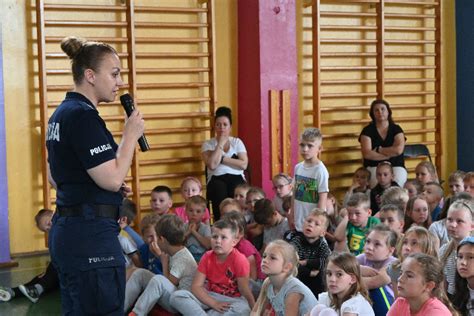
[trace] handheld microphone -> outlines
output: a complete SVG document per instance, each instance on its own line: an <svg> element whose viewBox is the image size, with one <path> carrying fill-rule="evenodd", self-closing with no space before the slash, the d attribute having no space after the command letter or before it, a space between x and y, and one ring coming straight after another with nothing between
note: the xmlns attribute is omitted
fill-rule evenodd
<svg viewBox="0 0 474 316"><path fill-rule="evenodd" d="M128 117L130 117L130 116L135 108L133 98L128 93L121 96L120 95L120 100L123 107ZM148 151L150 148L148 143L144 134L138 139L138 141L139 145L142 152Z"/></svg>

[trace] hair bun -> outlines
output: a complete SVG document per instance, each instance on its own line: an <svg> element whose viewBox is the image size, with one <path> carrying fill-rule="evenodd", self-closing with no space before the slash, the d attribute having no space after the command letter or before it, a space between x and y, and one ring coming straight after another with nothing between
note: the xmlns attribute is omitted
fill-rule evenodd
<svg viewBox="0 0 474 316"><path fill-rule="evenodd" d="M231 117L232 116L232 112L230 108L228 107L223 106L221 107L220 107L216 110L215 115L216 117L223 116Z"/></svg>
<svg viewBox="0 0 474 316"><path fill-rule="evenodd" d="M215 119L219 118L220 117L227 117L229 121L229 122L232 126L232 113L230 108L228 107L222 106L217 109L215 113Z"/></svg>
<svg viewBox="0 0 474 316"><path fill-rule="evenodd" d="M70 36L65 38L61 41L61 49L67 54L70 59L74 59L78 54L85 44L86 42L85 40L74 36Z"/></svg>

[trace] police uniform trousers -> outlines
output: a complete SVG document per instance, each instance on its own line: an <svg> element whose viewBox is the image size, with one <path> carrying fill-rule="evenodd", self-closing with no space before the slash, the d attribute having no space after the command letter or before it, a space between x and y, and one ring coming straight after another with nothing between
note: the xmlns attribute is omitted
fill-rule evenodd
<svg viewBox="0 0 474 316"><path fill-rule="evenodd" d="M116 219L96 216L93 207L88 205L81 205L83 216L63 216L57 211L54 217L49 240L52 260L58 272L60 282L62 315L123 315L123 310L125 291L125 263L118 237L120 230Z"/></svg>

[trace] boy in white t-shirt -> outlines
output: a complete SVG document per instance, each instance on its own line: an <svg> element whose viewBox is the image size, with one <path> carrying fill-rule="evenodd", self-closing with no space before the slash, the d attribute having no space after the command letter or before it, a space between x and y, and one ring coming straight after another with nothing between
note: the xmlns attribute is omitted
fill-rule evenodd
<svg viewBox="0 0 474 316"><path fill-rule="evenodd" d="M133 309L129 315L147 315L156 303L169 312L176 313L177 311L171 306L170 301L171 294L177 290L190 290L193 278L197 269L197 265L193 257L189 251L184 245L184 241L185 229L183 221L175 215L168 214L162 216L156 225L157 239L157 243L162 252L161 259L163 267L163 275L155 275L149 282L144 291L140 296L140 291L129 291L129 295L126 300L125 307L125 313L132 303L138 297Z"/></svg>
<svg viewBox="0 0 474 316"><path fill-rule="evenodd" d="M306 128L303 132L300 138L299 148L303 161L297 164L294 169L294 183L293 187L294 191L291 212L288 216L288 219L291 227L295 227L297 231L302 231L303 224L304 220L313 208L317 208L325 210L326 206L327 195L329 191L328 183L329 175L327 170L323 163L318 157L322 149L322 134L318 128Z"/></svg>

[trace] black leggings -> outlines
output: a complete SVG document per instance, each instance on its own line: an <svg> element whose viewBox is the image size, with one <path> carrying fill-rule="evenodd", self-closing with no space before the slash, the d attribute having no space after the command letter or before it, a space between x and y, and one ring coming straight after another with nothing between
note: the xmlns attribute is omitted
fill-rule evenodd
<svg viewBox="0 0 474 316"><path fill-rule="evenodd" d="M207 186L206 198L211 201L214 221L220 220L220 214L219 205L224 199L229 197L233 198L234 192L235 187L240 184L245 183L244 179L241 175L226 174L218 176L212 176Z"/></svg>
<svg viewBox="0 0 474 316"><path fill-rule="evenodd" d="M30 281L24 284L26 286L34 286L36 283L42 286L44 293L57 289L59 289L59 277L57 272L52 263L50 262L48 265L44 274L36 276ZM22 295L17 286L12 290L15 292L15 296L20 296Z"/></svg>

